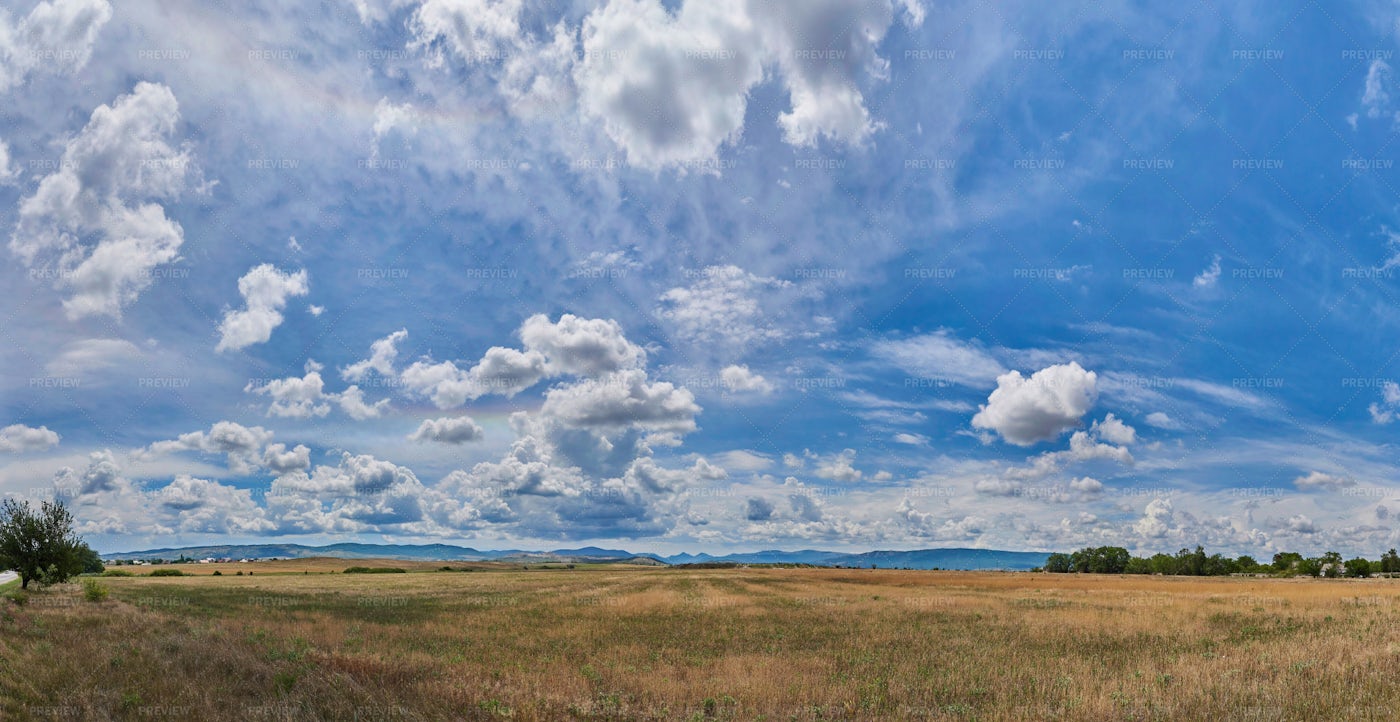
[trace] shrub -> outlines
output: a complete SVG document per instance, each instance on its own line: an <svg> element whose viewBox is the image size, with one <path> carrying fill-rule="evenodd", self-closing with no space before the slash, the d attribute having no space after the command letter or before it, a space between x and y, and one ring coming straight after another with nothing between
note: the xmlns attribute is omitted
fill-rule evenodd
<svg viewBox="0 0 1400 722"><path fill-rule="evenodd" d="M134 573L126 570L109 569L103 572L100 576L105 577L131 577L135 576Z"/></svg>
<svg viewBox="0 0 1400 722"><path fill-rule="evenodd" d="M181 570L175 569L157 569L149 573L148 576L153 577L175 577L184 576L184 574Z"/></svg>
<svg viewBox="0 0 1400 722"><path fill-rule="evenodd" d="M343 573L352 574L369 574L392 573L406 573L406 570L402 568L378 567L363 567L358 566L345 569Z"/></svg>
<svg viewBox="0 0 1400 722"><path fill-rule="evenodd" d="M100 602L106 599L109 593L108 589L99 582L92 579L85 579L82 584L85 599L90 602Z"/></svg>
<svg viewBox="0 0 1400 722"><path fill-rule="evenodd" d="M213 571L213 576L222 576L222 575L221 571L217 570Z"/></svg>
<svg viewBox="0 0 1400 722"><path fill-rule="evenodd" d="M23 590L16 590L7 596L16 606L23 606L29 602L29 593Z"/></svg>

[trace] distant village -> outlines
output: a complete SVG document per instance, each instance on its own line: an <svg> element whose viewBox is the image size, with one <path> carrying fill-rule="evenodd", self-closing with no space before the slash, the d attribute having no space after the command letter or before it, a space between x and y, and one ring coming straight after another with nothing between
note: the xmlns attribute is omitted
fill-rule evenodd
<svg viewBox="0 0 1400 722"><path fill-rule="evenodd" d="M168 560L160 558L124 560L125 559L104 560L104 564L108 566L147 566L171 564L202 564L225 563L245 563L288 560L294 558L289 556L250 557L246 558L216 557L210 557L199 559L188 558L182 555L175 559Z"/></svg>

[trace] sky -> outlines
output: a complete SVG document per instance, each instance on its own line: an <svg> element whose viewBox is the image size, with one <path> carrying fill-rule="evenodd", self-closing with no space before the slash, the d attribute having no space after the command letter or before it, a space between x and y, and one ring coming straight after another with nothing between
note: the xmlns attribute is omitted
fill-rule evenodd
<svg viewBox="0 0 1400 722"><path fill-rule="evenodd" d="M1400 144L1400 5L1384 2L1175 3L886 0L574 0L328 0L310 3L16 0L0 13L0 495L64 501L99 552L214 543L450 543L487 549L601 546L659 553L819 548L841 551L957 547L1052 551L1116 544L1145 555L1199 545L1224 554L1333 551L1375 557L1400 543L1400 361Z"/></svg>

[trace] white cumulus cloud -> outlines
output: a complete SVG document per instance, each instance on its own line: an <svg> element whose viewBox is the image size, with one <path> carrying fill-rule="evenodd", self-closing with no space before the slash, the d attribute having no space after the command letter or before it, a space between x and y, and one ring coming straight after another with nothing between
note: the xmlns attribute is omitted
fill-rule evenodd
<svg viewBox="0 0 1400 722"><path fill-rule="evenodd" d="M60 435L44 426L32 427L21 424L13 424L0 429L0 452L7 453L21 453L45 450L58 444L60 440Z"/></svg>
<svg viewBox="0 0 1400 722"><path fill-rule="evenodd" d="M1051 439L1078 424L1097 399L1096 373L1083 369L1077 362L1046 367L1027 378L1014 370L997 378L997 387L972 420L973 428L993 430L1009 443L1025 446Z"/></svg>
<svg viewBox="0 0 1400 722"><path fill-rule="evenodd" d="M169 142L180 116L176 98L167 86L142 81L128 94L94 110L87 125L66 144L58 170L42 179L34 193L20 201L17 224L8 247L30 268L42 268L56 279L56 287L71 294L62 304L70 319L99 314L120 317L121 311L150 286L159 266L175 262L184 239L183 231L154 200L178 199L192 177L198 177L189 145L173 146Z"/></svg>
<svg viewBox="0 0 1400 722"><path fill-rule="evenodd" d="M282 272L271 264L261 264L249 270L238 282L239 293L244 300L245 308L226 312L219 328L220 338L215 351L236 350L268 341L272 333L284 320L282 312L289 298L307 295L309 291L307 273L304 269L291 273Z"/></svg>

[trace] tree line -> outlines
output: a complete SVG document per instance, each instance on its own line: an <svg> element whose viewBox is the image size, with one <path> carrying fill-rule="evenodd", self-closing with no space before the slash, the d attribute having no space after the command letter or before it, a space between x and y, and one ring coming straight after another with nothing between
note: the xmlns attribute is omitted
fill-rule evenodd
<svg viewBox="0 0 1400 722"><path fill-rule="evenodd" d="M1274 554L1270 563L1263 563L1248 555L1232 558L1216 553L1209 556L1199 544L1194 550L1183 548L1174 555L1161 553L1146 557L1133 557L1126 548L1112 546L1088 547L1072 553L1051 553L1044 567L1037 570L1054 573L1149 574L1192 576L1220 576L1234 574L1267 574L1273 576L1367 577L1377 574L1400 573L1400 554L1393 548L1374 561L1359 557L1344 561L1341 554L1330 551L1320 556L1307 557L1295 552L1282 552Z"/></svg>

